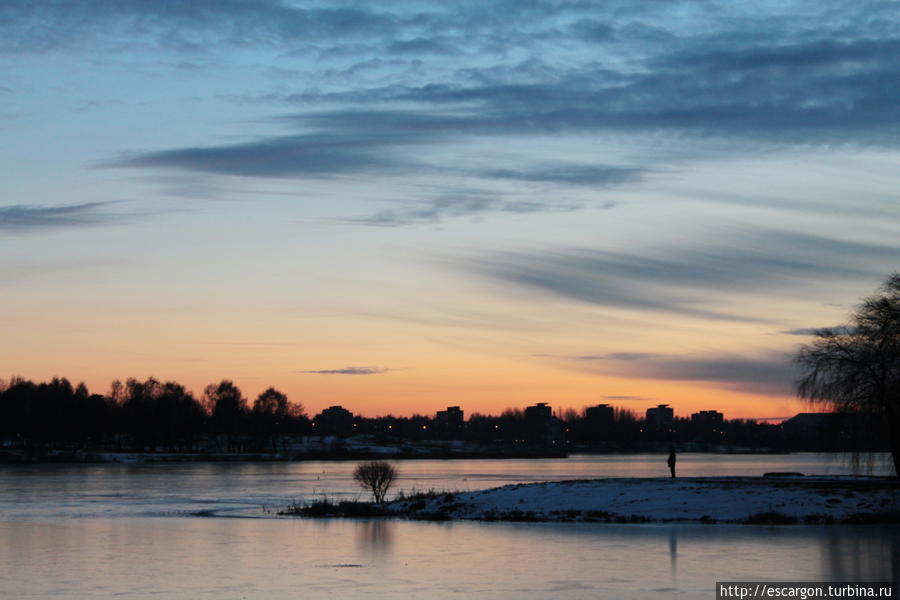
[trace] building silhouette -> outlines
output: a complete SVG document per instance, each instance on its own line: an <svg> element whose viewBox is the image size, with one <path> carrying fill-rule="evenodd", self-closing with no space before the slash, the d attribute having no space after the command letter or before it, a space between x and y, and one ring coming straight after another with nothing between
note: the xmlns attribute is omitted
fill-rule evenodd
<svg viewBox="0 0 900 600"><path fill-rule="evenodd" d="M646 410L646 424L648 429L658 431L672 429L674 422L674 410L666 404L661 404Z"/></svg>
<svg viewBox="0 0 900 600"><path fill-rule="evenodd" d="M457 438L463 433L464 423L464 413L459 406L450 406L445 410L437 411L434 421L434 427L438 435L447 438Z"/></svg>
<svg viewBox="0 0 900 600"><path fill-rule="evenodd" d="M553 416L551 407L546 403L541 402L526 408L524 412L525 441L532 444L549 446L562 443L564 438L562 422Z"/></svg>
<svg viewBox="0 0 900 600"><path fill-rule="evenodd" d="M691 415L691 423L699 428L710 429L721 429L724 423L724 417L723 413L713 410L702 410Z"/></svg>
<svg viewBox="0 0 900 600"><path fill-rule="evenodd" d="M614 424L614 408L607 403L585 408L584 416L585 422L585 428L588 441L592 445L600 442L609 440L612 436Z"/></svg>

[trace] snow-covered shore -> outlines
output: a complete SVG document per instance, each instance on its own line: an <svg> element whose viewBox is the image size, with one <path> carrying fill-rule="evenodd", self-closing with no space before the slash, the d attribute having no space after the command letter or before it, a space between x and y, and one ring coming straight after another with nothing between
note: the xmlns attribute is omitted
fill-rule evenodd
<svg viewBox="0 0 900 600"><path fill-rule="evenodd" d="M391 502L384 507L389 514L413 518L442 519L545 521L602 521L623 522L678 521L745 523L896 522L900 511L900 482L884 478L802 477L760 477L630 478L583 480L514 485L473 492L427 494Z"/></svg>

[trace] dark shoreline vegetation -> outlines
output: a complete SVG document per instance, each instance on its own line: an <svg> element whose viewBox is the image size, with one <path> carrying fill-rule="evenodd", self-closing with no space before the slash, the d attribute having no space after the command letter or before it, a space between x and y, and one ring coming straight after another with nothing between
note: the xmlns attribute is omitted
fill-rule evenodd
<svg viewBox="0 0 900 600"><path fill-rule="evenodd" d="M107 394L90 393L84 384L73 385L64 377L41 383L15 378L7 383L0 382L0 462L11 463L140 461L145 462L204 461L334 460L438 458L562 458L572 452L587 453L665 452L674 443L680 452L781 453L794 451L837 452L887 451L889 447L882 423L872 423L858 415L811 415L821 418L779 425L740 419L706 423L675 417L667 427L656 426L627 409L609 407L605 419L598 420L589 408L580 412L570 409L551 415L549 406L536 418L527 410L509 409L497 416L475 414L453 421L427 416L365 418L335 406L309 418L303 407L272 387L263 392L251 403L230 380L208 385L199 399L181 384L153 379L114 381Z"/></svg>
<svg viewBox="0 0 900 600"><path fill-rule="evenodd" d="M788 509L769 508L761 510L750 509L744 516L716 516L716 506L707 507L711 514L678 517L676 510L669 517L642 511L641 501L631 505L631 512L611 510L600 498L593 508L569 508L562 499L559 507L545 509L520 508L538 488L564 488L588 484L617 487L669 481L664 479L581 480L512 485L473 492L432 490L405 495L401 493L393 500L381 503L352 500L336 500L323 495L305 503L293 503L276 513L281 516L313 518L394 518L430 521L570 522L632 524L653 523L679 523L761 525L900 524L900 511L896 499L900 484L895 478L871 477L854 479L834 478L787 479L767 480L763 478L687 478L690 487L686 494L698 500L711 491L731 490L735 500L761 486L761 493L799 493L801 500L817 499L825 502L800 514ZM491 494L512 493L514 507L497 507L485 501ZM677 488L673 494L672 506L676 506L686 490ZM840 505L854 498L863 498L859 504L849 510ZM873 493L881 493L880 503L865 500ZM883 494L895 497L892 502L886 501Z"/></svg>

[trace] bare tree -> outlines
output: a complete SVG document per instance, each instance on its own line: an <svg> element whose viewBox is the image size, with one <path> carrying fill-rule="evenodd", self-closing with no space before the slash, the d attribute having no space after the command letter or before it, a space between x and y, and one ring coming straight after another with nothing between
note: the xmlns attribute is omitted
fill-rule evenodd
<svg viewBox="0 0 900 600"><path fill-rule="evenodd" d="M900 273L893 273L876 293L865 299L852 314L848 325L818 330L814 342L800 347L793 361L803 369L803 374L796 387L800 396L838 411L857 412L876 417L887 425L890 441L895 474L900 474Z"/></svg>
<svg viewBox="0 0 900 600"><path fill-rule="evenodd" d="M356 468L353 475L354 479L362 488L371 492L375 503L379 503L383 502L387 493L397 476L397 469L392 465L383 461L372 461L368 462L360 463Z"/></svg>

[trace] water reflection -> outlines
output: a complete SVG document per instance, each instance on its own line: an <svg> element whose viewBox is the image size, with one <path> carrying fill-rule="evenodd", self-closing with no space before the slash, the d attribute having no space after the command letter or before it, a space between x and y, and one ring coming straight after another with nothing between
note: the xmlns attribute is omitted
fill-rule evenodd
<svg viewBox="0 0 900 600"><path fill-rule="evenodd" d="M681 524L637 525L513 523L431 523L383 520L356 521L350 520L165 518L145 519L118 518L41 522L0 521L0 579L9 597L25 600L54 597L64 599L123 596L168 600L210 596L273 600L296 597L375 598L419 597L433 599L468 597L524 600L552 598L710 598L716 580L891 580L897 578L900 528L893 526L795 526L767 527Z"/></svg>
<svg viewBox="0 0 900 600"><path fill-rule="evenodd" d="M869 531L870 535L860 535L848 536L844 529L827 527L822 530L822 570L831 574L834 581L896 581L900 575L900 535L896 535L896 526L894 535L884 535L880 526L860 526L860 531ZM883 560L872 560L872 556L881 556Z"/></svg>
<svg viewBox="0 0 900 600"><path fill-rule="evenodd" d="M678 540L677 531L674 529L670 529L668 537L669 547L670 569L673 582L674 582L677 570L677 562Z"/></svg>
<svg viewBox="0 0 900 600"><path fill-rule="evenodd" d="M353 461L339 462L312 461L288 463L207 463L51 465L0 465L0 515L7 519L170 515L206 513L219 515L239 511L260 511L263 506L275 509L323 495L335 500L360 498L361 492L352 479ZM541 460L425 460L397 461L401 474L396 490L471 490L523 482L604 477L666 476L665 455L601 455ZM833 457L811 454L773 455L738 455L686 454L679 462L679 472L685 476L758 475L768 471L797 471L807 473L848 473L848 466Z"/></svg>
<svg viewBox="0 0 900 600"><path fill-rule="evenodd" d="M356 522L356 537L358 547L374 556L383 556L390 553L393 540L393 533L394 521L383 519L375 519Z"/></svg>

